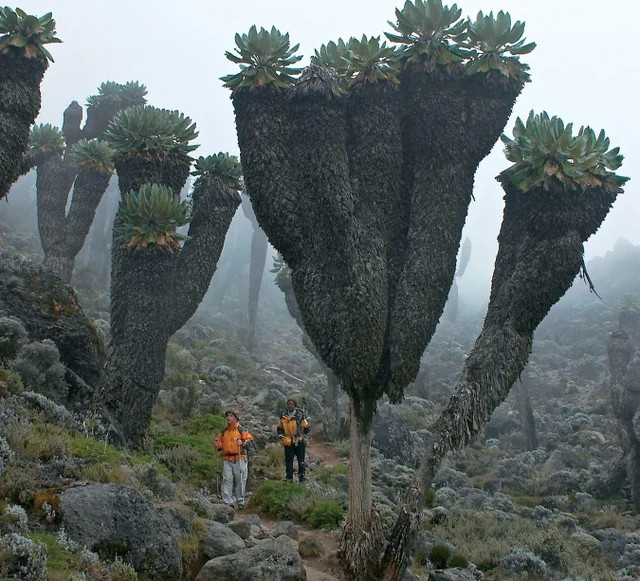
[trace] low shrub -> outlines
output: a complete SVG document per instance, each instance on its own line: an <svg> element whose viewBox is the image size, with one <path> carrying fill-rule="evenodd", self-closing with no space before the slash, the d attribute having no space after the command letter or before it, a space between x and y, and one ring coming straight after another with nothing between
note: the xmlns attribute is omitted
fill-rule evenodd
<svg viewBox="0 0 640 581"><path fill-rule="evenodd" d="M311 505L308 512L305 516L305 520L312 526L319 529L333 529L338 528L345 515L345 510L342 502L334 500L324 499L317 499L312 501Z"/></svg>
<svg viewBox="0 0 640 581"><path fill-rule="evenodd" d="M293 516L288 506L292 499L298 496L303 496L307 493L304 486L298 483L275 481L267 481L256 490L252 498L252 502L278 519L289 518Z"/></svg>
<svg viewBox="0 0 640 581"><path fill-rule="evenodd" d="M448 562L448 566L452 568L466 568L470 565L468 559L459 553L454 553L450 558Z"/></svg>
<svg viewBox="0 0 640 581"><path fill-rule="evenodd" d="M433 565L437 569L442 569L446 568L448 562L451 555L451 550L448 545L442 544L434 544L429 552L429 559Z"/></svg>

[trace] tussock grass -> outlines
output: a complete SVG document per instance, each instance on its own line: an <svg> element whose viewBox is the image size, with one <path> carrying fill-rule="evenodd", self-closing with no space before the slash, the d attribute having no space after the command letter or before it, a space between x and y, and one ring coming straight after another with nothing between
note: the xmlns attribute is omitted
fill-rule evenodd
<svg viewBox="0 0 640 581"><path fill-rule="evenodd" d="M439 542L447 541L455 545L458 551L487 574L487 579L491 579L489 573L498 571L502 560L514 547L520 547L531 551L543 559L547 564L556 569L569 578L592 578L604 581L615 579L615 569L605 556L588 552L564 529L555 524L544 527L537 526L534 522L518 517L506 517L490 513L461 510L455 510L445 522L430 526L429 530Z"/></svg>

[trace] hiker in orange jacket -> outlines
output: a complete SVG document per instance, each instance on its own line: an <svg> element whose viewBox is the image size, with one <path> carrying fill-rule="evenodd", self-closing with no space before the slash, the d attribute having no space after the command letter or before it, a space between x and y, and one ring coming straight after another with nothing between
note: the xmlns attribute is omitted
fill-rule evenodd
<svg viewBox="0 0 640 581"><path fill-rule="evenodd" d="M248 473L247 449L252 446L253 438L249 432L239 424L239 418L236 412L228 410L225 414L227 421L227 425L218 435L215 442L215 448L222 452L224 458L222 488L222 497L225 504L233 506L236 501L238 508L244 509L246 484Z"/></svg>
<svg viewBox="0 0 640 581"><path fill-rule="evenodd" d="M310 424L302 410L297 408L297 401L292 397L287 400L287 408L282 415L278 423L277 429L277 433L283 444L285 455L286 481L293 481L293 465L294 457L297 458L298 466L298 475L300 483L305 481L305 455L306 445L304 436L310 432Z"/></svg>

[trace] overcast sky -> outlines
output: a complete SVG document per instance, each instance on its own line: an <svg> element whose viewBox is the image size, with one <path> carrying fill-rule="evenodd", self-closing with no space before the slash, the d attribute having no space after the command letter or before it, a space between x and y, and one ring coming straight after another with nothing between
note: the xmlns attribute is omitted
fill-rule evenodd
<svg viewBox="0 0 640 581"><path fill-rule="evenodd" d="M324 0L317 2L282 0L183 0L179 2L162 0L21 0L20 7L32 14L41 15L51 10L57 23L58 35L65 44L50 46L55 60L47 72L42 87L43 103L39 121L60 125L62 112L72 99L84 103L103 81L139 81L147 86L149 104L182 111L196 122L200 132L198 156L224 151L238 154L232 105L218 77L237 70L224 56L224 51L234 49L234 33L247 31L254 24L289 32L293 43L299 43L304 65L315 48L328 41L363 35L378 35L390 30L387 20L394 20L394 9L402 4L392 0ZM620 236L640 245L640 204L639 187L640 141L638 115L640 104L640 34L635 29L640 13L636 0L614 0L608 3L592 0L466 0L458 3L463 16L475 17L478 11L509 11L513 19L526 21L525 37L539 46L531 53L520 58L530 65L532 82L527 84L516 104L506 130L510 136L515 117L526 118L530 110L562 116L563 121L605 130L613 146L619 146L626 160L619 172L632 178L599 232L587 244L587 257L604 254ZM476 173L475 200L471 205L465 233L473 240L472 260L462 283L488 292L502 210L502 191L494 177L507 166L500 141Z"/></svg>

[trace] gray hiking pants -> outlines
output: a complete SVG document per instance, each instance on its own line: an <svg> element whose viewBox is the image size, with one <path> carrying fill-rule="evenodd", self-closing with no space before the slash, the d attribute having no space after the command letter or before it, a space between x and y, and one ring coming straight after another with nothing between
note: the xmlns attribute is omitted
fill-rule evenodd
<svg viewBox="0 0 640 581"><path fill-rule="evenodd" d="M245 492L248 473L248 462L247 458L231 461L225 460L223 466L222 495L224 504L232 504L236 502L241 506L245 504Z"/></svg>

